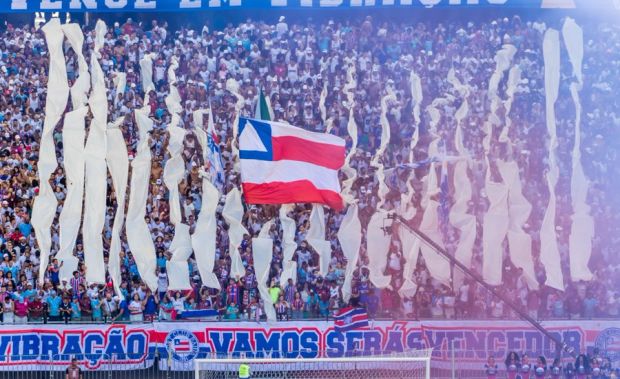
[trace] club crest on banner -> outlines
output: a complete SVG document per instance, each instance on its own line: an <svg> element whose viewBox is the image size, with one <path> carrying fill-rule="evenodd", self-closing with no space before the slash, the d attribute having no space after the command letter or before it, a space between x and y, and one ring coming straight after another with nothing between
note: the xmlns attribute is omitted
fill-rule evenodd
<svg viewBox="0 0 620 379"><path fill-rule="evenodd" d="M620 328L607 328L600 332L595 341L595 345L600 351L601 356L607 357L613 362L620 360Z"/></svg>
<svg viewBox="0 0 620 379"><path fill-rule="evenodd" d="M184 329L175 329L168 334L165 341L165 345L167 350L175 361L184 362L188 362L194 359L194 357L199 353L199 341L193 333Z"/></svg>

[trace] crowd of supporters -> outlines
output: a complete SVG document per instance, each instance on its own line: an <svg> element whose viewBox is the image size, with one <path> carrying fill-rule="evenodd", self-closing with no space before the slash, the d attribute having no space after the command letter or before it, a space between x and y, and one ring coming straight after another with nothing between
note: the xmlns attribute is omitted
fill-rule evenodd
<svg viewBox="0 0 620 379"><path fill-rule="evenodd" d="M615 368L609 358L601 355L599 349L594 348L591 354L580 354L574 360L569 362L568 359L553 358L553 361L549 361L543 356L531 357L524 353L520 356L517 352L512 351L508 353L503 363L497 362L495 356L490 356L484 367L488 379L495 379L499 377L505 377L509 379L524 379L547 378L557 379L570 378L584 379L588 378L597 379L607 379L618 378L620 374L620 368Z"/></svg>
<svg viewBox="0 0 620 379"><path fill-rule="evenodd" d="M115 293L111 284L86 284L83 246L79 236L74 255L81 261L73 277L60 278L60 262L52 258L43 278L38 278L40 255L29 218L38 187L37 161L45 107L48 61L43 33L29 25L7 25L0 34L0 244L0 307L4 323L43 319L121 320L170 319L187 309L216 309L225 319L259 319L263 313L252 262L251 237L257 235L263 223L278 214L275 206L247 206L242 222L249 232L239 250L248 275L240 278L230 277L227 226L221 215L223 199L218 208L217 244L215 270L222 286L221 292L203 287L192 256L190 260L193 291L169 292L165 266L174 229L169 221L168 191L163 182L170 117L164 101L169 89L166 72L173 56L179 57L178 88L183 103L183 127L192 129L192 111L212 107L225 173L222 194L241 183L233 170L231 147L236 98L225 87L230 77L238 81L245 104L240 113L253 117L260 87L269 98L276 119L320 133L327 127L318 107L322 88L327 85L326 118L333 118L332 133L346 138L349 107L344 89L349 65L357 67L354 115L359 131L359 146L350 164L359 172L353 188L364 230L376 208L378 183L369 161L381 142L380 103L388 85L396 92L396 100L389 103L391 138L383 163L389 170L386 209L397 209L409 175L409 148L414 128L409 74L413 70L421 77L423 96L420 140L414 152L415 161L427 158L429 117L424 110L435 98L457 93L445 78L452 67L460 80L470 86L469 111L464 122L464 142L473 159L470 177L474 191L469 206L478 224L472 269L481 270L482 219L488 207L484 189L483 123L489 114L488 81L495 68L494 55L505 42L518 48L514 61L523 71L511 112L510 150L496 140L490 158L492 173L495 160L513 157L518 163L525 196L534 208L524 229L531 235L538 282L545 284L545 271L539 260L539 231L548 196L544 175L547 165L542 37L547 26L561 27L559 14L542 21L515 16L445 23L432 19L422 22L386 22L372 17L293 21L282 17L274 25L252 19L217 30L208 27L172 30L165 22L139 23L130 20L109 25L100 62L106 76L110 121L125 117L121 126L131 158L136 152L138 136L133 110L144 106L139 61L147 53L157 53L152 69L155 88L149 103L155 126L149 138L153 159L146 218L157 252L158 289L154 294L142 282L130 250L123 238L121 293ZM568 267L568 238L571 223L570 180L575 111L568 89L572 75L570 64L562 65L562 82L557 106L559 181L556 191L558 196L557 233L566 288L563 292L543 286L538 290L529 287L522 272L505 259L501 292L537 318L573 318L618 317L620 310L620 266L615 254L619 246L620 215L614 189L618 184L618 158L614 143L620 129L619 100L612 89L620 85L620 31L618 26L590 20L583 23L585 37L582 136L582 160L590 185L588 200L596 227L590 266L595 278L589 282L571 282ZM470 279L456 288L434 281L420 256L414 275L418 288L416 296L401 298L397 292L402 283L403 249L394 232L386 269L392 276L391 288L377 289L370 283L364 236L358 269L354 273L351 301L365 306L372 318L516 318L511 310ZM281 318L325 317L344 305L341 289L346 262L336 236L343 214L326 210L327 239L333 245L328 275L318 275L318 256L305 240L309 224L310 204L297 204L290 215L296 220L297 282L279 286L283 255L279 220L269 233L275 242L269 280L271 295ZM194 132L189 131L183 146L186 174L180 185L183 220L194 229L201 202L200 169L205 166ZM437 127L447 154L454 153L455 103L440 108L442 119ZM108 209L103 234L106 262L117 198L108 179ZM61 211L67 185L61 163L50 179ZM447 224L442 230L446 250L454 253L459 231ZM67 73L71 84L77 77L77 56L66 45ZM86 59L90 59L94 36L93 27L84 27ZM114 72L127 74L127 87L123 93L115 93ZM413 179L415 205L419 210L424 183ZM60 122L53 133L59 160L63 157ZM59 251L58 217L52 228L52 255ZM448 186L446 197L449 207L456 189ZM416 168L416 179L423 178L429 167ZM410 222L418 225L423 211Z"/></svg>

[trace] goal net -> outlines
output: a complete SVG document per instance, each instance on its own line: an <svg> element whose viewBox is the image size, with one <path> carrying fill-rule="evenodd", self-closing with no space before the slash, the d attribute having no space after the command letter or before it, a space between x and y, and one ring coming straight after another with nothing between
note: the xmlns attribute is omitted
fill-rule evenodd
<svg viewBox="0 0 620 379"><path fill-rule="evenodd" d="M309 359L299 358L217 358L195 359L195 379L226 379L239 378L241 364L249 368L249 378L325 379L360 378L393 379L430 379L430 360L433 349L409 351L404 353L387 355L357 356L338 358L313 358Z"/></svg>

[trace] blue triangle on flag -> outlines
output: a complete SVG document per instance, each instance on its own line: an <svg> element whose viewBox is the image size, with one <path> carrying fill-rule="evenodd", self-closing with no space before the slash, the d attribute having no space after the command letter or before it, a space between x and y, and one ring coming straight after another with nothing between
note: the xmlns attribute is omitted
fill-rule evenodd
<svg viewBox="0 0 620 379"><path fill-rule="evenodd" d="M245 118L239 118L239 159L273 160L273 153L271 127L269 123Z"/></svg>

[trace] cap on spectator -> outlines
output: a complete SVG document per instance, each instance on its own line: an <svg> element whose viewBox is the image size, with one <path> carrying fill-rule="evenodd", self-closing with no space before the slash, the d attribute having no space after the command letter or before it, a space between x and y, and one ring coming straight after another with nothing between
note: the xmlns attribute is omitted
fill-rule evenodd
<svg viewBox="0 0 620 379"><path fill-rule="evenodd" d="M285 19L285 17L284 16L280 16L279 18L279 22L283 22Z"/></svg>

